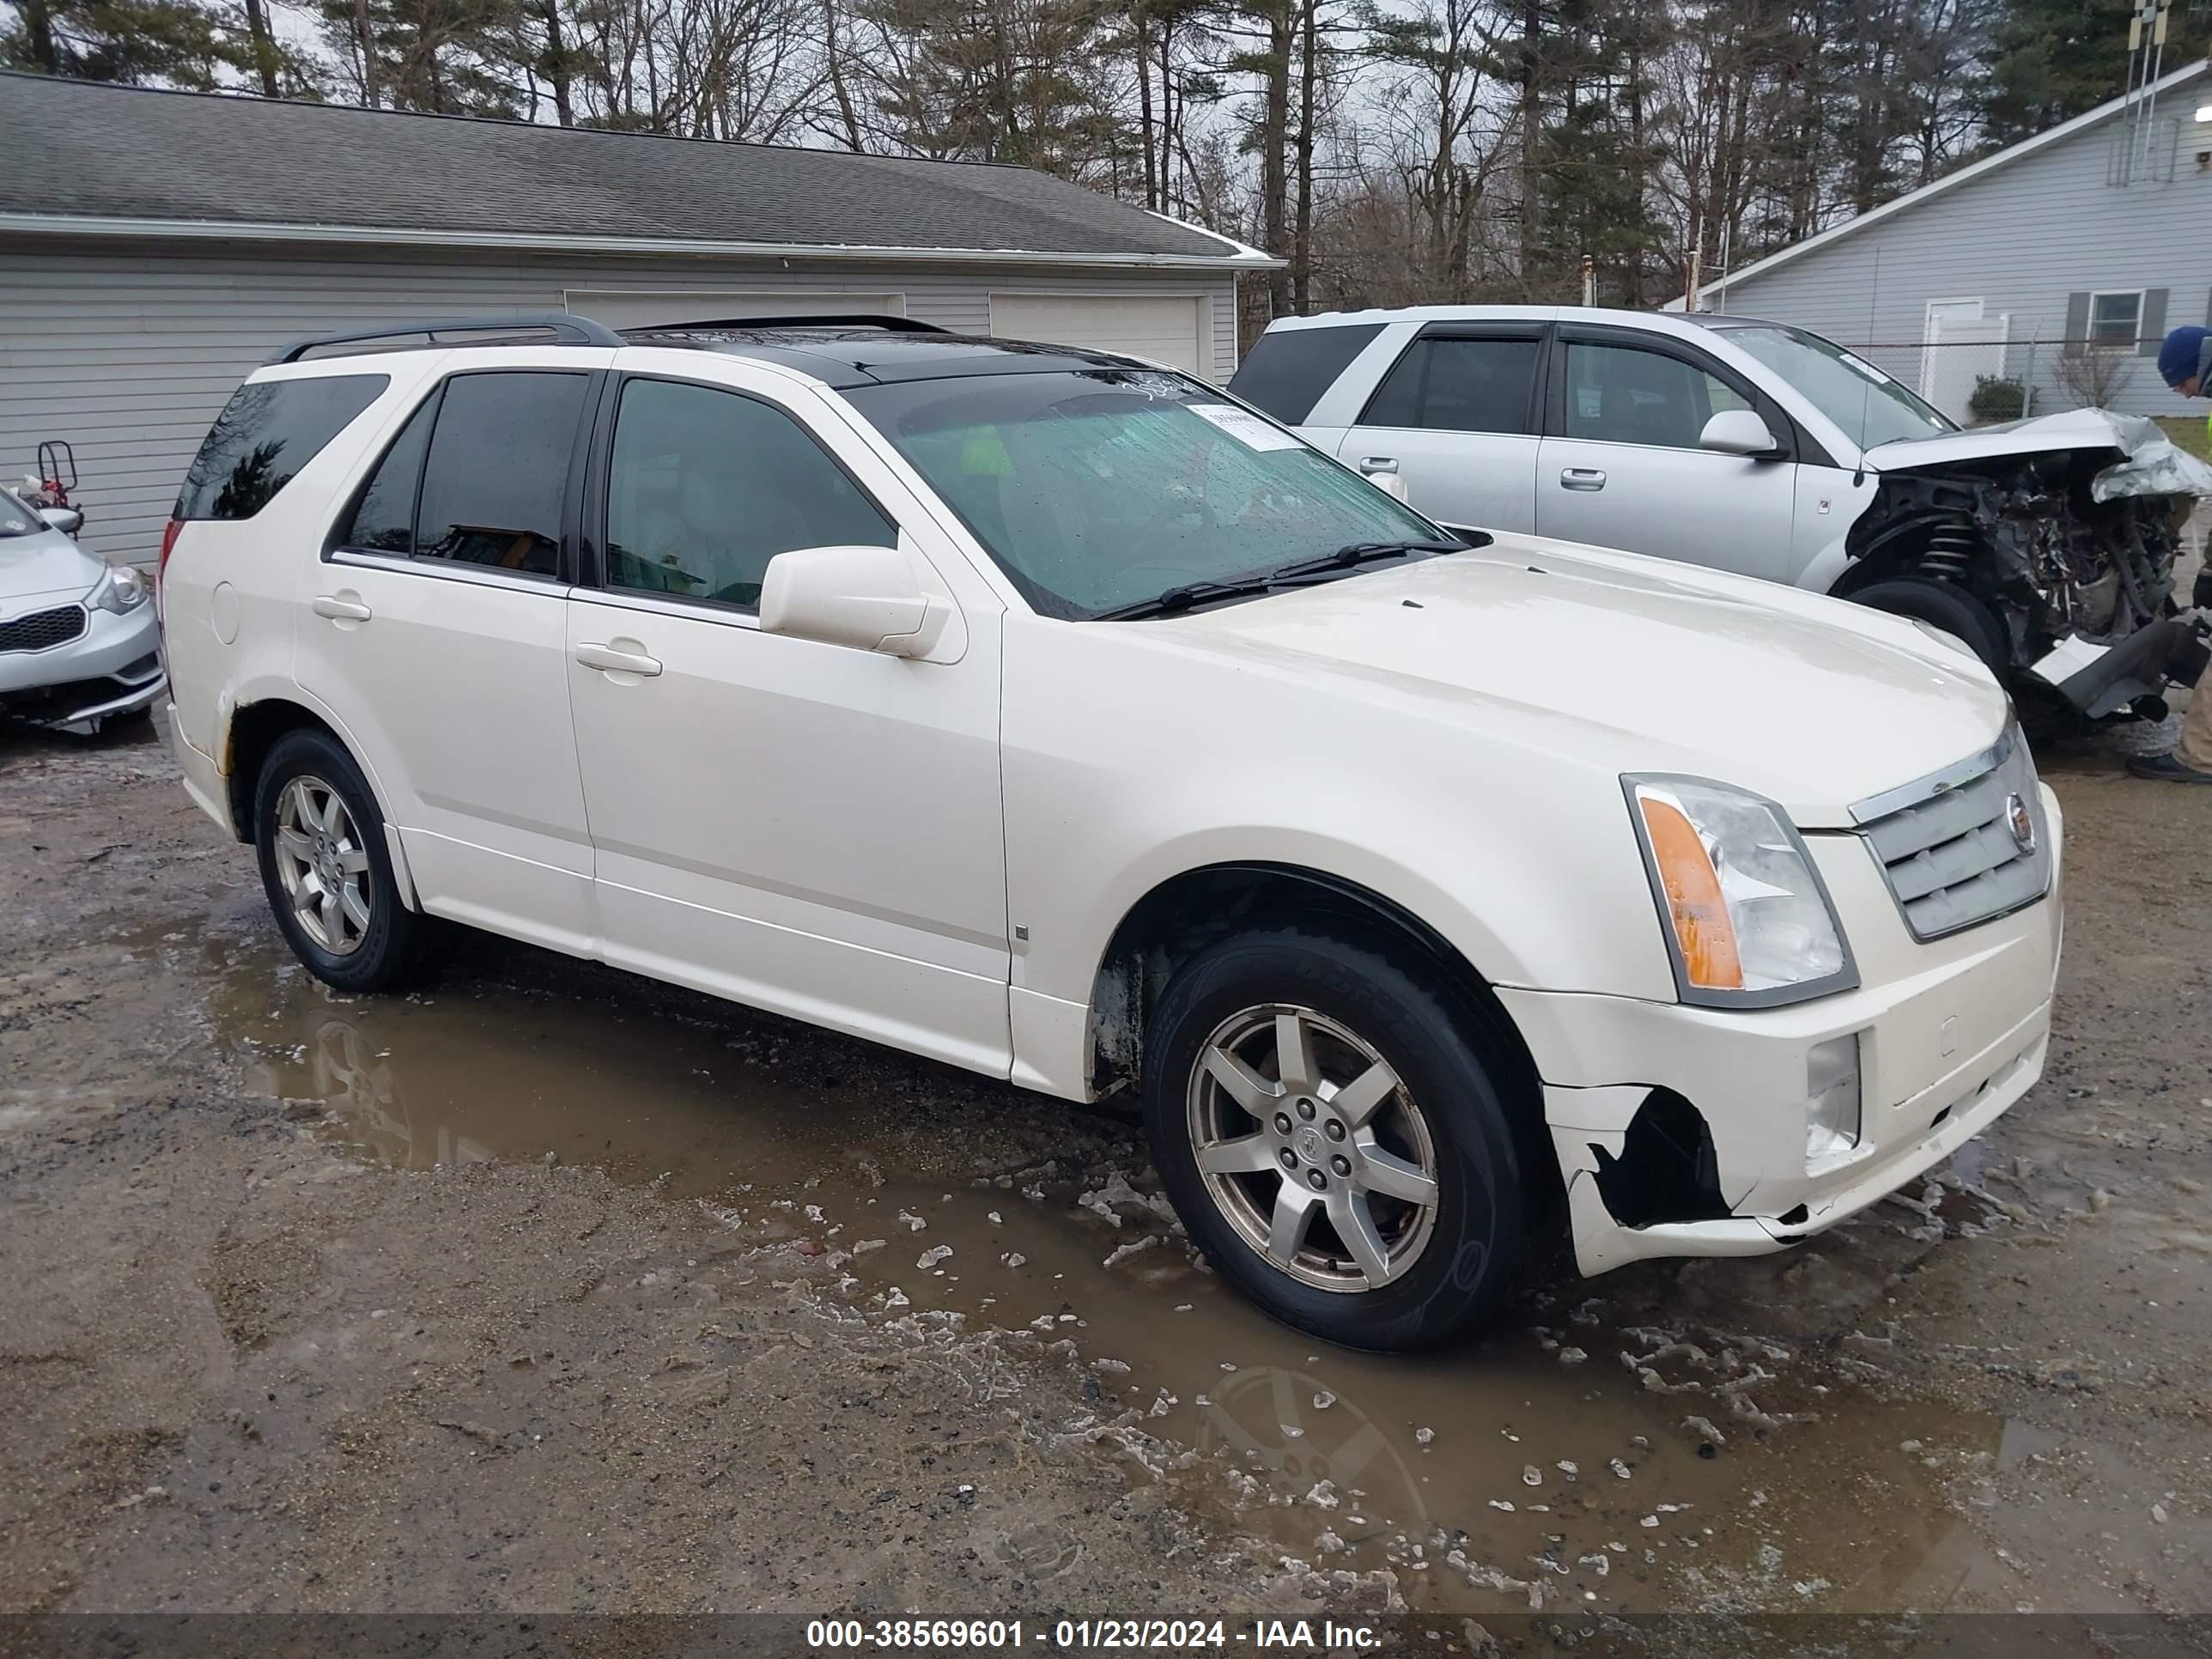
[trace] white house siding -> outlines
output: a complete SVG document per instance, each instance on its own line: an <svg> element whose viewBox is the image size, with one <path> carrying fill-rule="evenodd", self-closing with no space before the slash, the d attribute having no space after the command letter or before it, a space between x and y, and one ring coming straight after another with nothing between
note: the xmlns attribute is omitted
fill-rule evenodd
<svg viewBox="0 0 2212 1659"><path fill-rule="evenodd" d="M2197 151L2212 155L2212 125L2192 121L2198 98L2195 88L2172 94L2160 106L2160 137L2174 177L2117 186L2107 180L2124 125L2112 121L2086 130L1761 273L1708 293L1705 307L1796 324L1856 349L1907 385L1919 385L1926 307L1932 301L1981 298L1984 317L2010 316L2005 373L2033 379L2037 413L2073 406L2078 400L2056 377L2070 295L2094 290L2166 289L2163 327L2207 323L2212 307L2212 159L2199 167ZM2166 391L2156 373L2153 340L2111 404L2136 414L2186 414L2191 404Z"/></svg>
<svg viewBox="0 0 2212 1659"><path fill-rule="evenodd" d="M848 264L575 256L341 248L86 239L20 243L0 252L0 477L14 482L33 471L37 443L58 437L74 444L88 522L84 540L108 557L151 561L184 472L211 421L243 377L288 340L348 326L498 312L561 311L569 291L900 295L907 317L966 332L988 333L993 293L1200 293L1213 377L1225 380L1236 364L1233 275L858 261Z"/></svg>

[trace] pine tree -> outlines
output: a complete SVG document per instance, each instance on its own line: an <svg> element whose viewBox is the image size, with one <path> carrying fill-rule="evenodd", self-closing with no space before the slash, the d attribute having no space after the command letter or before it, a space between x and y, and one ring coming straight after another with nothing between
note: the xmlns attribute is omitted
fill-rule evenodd
<svg viewBox="0 0 2212 1659"><path fill-rule="evenodd" d="M865 70L876 84L875 111L894 146L921 155L1030 166L1070 178L1085 175L1113 151L1116 121L1091 71L1106 56L1108 17L1099 0L861 0L859 15L891 49Z"/></svg>
<svg viewBox="0 0 2212 1659"><path fill-rule="evenodd" d="M1996 24L1984 93L1979 103L1987 148L2001 148L2068 119L2125 92L2129 78L2129 21L2135 9L2132 0L2007 0L2003 15ZM2178 1L2171 11L2163 64L2169 71L2205 54L2208 32L2205 17Z"/></svg>
<svg viewBox="0 0 2212 1659"><path fill-rule="evenodd" d="M226 83L227 76L256 67L257 58L249 34L224 13L195 0L16 0L12 18L0 26L0 67L130 84L166 84L207 90Z"/></svg>

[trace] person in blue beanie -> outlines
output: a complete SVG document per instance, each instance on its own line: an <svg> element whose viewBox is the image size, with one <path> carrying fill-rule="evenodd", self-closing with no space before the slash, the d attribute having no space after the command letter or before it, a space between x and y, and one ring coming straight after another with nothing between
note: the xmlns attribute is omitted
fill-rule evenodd
<svg viewBox="0 0 2212 1659"><path fill-rule="evenodd" d="M2177 749L2168 754L2130 758L2128 769L2136 775L2173 781L2212 784L2212 671L2208 671L2191 696L2184 716ZM2172 329L2163 339L2156 359L2164 383L2184 397L2212 397L2212 328L2184 326ZM2193 599L2199 608L2212 609L2212 559L2197 577Z"/></svg>
<svg viewBox="0 0 2212 1659"><path fill-rule="evenodd" d="M2159 372L2167 386L2185 397L2212 396L2212 329L2197 326L2180 326L2171 331L2161 343L2157 359Z"/></svg>

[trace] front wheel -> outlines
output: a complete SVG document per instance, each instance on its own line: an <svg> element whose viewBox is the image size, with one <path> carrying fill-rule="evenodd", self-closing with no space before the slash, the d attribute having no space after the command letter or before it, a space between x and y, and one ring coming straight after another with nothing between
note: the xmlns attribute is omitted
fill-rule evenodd
<svg viewBox="0 0 2212 1659"><path fill-rule="evenodd" d="M1146 1042L1144 1109L1152 1153L1179 1217L1215 1269L1271 1314L1301 1329L1354 1348L1401 1349L1442 1344L1493 1316L1514 1285L1527 1246L1520 1170L1503 1102L1486 1066L1443 999L1388 955L1358 942L1286 929L1230 939L1198 953L1173 977L1153 1014Z"/></svg>
<svg viewBox="0 0 2212 1659"><path fill-rule="evenodd" d="M1976 654L2002 683L2010 673L2010 642L2003 624L1979 599L1952 585L1919 578L1903 578L1872 583L1846 596L1855 602L1884 612L1923 622L1952 635Z"/></svg>

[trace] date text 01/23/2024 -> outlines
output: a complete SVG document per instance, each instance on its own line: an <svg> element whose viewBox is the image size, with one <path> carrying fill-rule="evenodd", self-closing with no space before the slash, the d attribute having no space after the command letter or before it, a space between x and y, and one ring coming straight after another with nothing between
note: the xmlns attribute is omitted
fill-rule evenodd
<svg viewBox="0 0 2212 1659"><path fill-rule="evenodd" d="M806 1625L806 1645L817 1651L924 1650L1014 1652L1033 1645L1061 1650L1221 1650L1241 1646L1257 1650L1361 1651L1380 1647L1382 1636L1369 1626L1303 1620L1262 1620L1238 1628L1218 1619L1064 1619L1048 1623L1007 1620L902 1618L893 1620L816 1620Z"/></svg>

